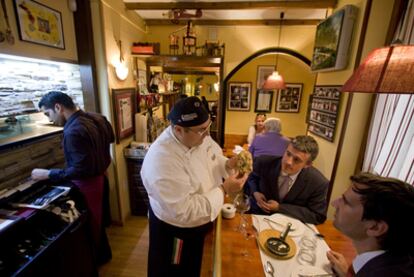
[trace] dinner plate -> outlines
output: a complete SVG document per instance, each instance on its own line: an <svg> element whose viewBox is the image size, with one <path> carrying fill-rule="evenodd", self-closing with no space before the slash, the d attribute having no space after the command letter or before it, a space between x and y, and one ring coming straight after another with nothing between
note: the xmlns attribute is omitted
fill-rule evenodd
<svg viewBox="0 0 414 277"><path fill-rule="evenodd" d="M271 225L274 229L283 232L286 228L286 227L289 222L292 224L291 229L289 233L290 236L300 236L304 233L305 229L305 227L303 223L296 219L280 214L277 213L270 216L269 218L273 221L277 222L278 224L267 221L267 223Z"/></svg>
<svg viewBox="0 0 414 277"><path fill-rule="evenodd" d="M291 276L292 277L299 277L302 275L312 275L325 274L329 274L329 272L327 272L321 268L320 268L313 266L306 265L302 265L297 267L292 271Z"/></svg>

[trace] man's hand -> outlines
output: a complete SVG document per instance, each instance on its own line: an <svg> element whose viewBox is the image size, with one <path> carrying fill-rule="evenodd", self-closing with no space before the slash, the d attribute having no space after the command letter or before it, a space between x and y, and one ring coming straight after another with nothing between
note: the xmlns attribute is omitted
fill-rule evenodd
<svg viewBox="0 0 414 277"><path fill-rule="evenodd" d="M270 208L267 202L265 195L260 192L254 192L253 195L257 203L258 207L264 211L264 212L269 213L270 213Z"/></svg>
<svg viewBox="0 0 414 277"><path fill-rule="evenodd" d="M237 155L233 156L229 159L226 162L226 168L228 171L233 170L235 170L237 165L237 156L235 156Z"/></svg>
<svg viewBox="0 0 414 277"><path fill-rule="evenodd" d="M341 254L332 250L327 252L327 257L331 264L332 268L337 275L339 277L345 277L347 273L349 265L347 263L344 256Z"/></svg>
<svg viewBox="0 0 414 277"><path fill-rule="evenodd" d="M242 177L238 178L237 174L233 174L226 178L222 185L223 185L224 189L227 194L231 194L241 191L247 179L248 175L249 174L244 174Z"/></svg>
<svg viewBox="0 0 414 277"><path fill-rule="evenodd" d="M279 209L279 202L278 202L274 200L268 200L267 203L267 207L268 207L270 212L273 213L278 211Z"/></svg>
<svg viewBox="0 0 414 277"><path fill-rule="evenodd" d="M32 171L31 176L33 180L37 180L37 181L49 179L49 170L45 169L37 169L37 168Z"/></svg>

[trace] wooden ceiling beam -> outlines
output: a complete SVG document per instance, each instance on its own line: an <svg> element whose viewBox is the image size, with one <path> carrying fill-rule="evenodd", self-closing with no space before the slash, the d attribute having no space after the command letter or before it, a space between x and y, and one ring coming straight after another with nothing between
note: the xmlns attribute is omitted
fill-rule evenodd
<svg viewBox="0 0 414 277"><path fill-rule="evenodd" d="M129 10L159 10L182 9L193 9L212 10L251 9L274 8L283 8L318 9L318 8L322 9L335 8L338 0L304 0L292 1L280 0L278 1L245 1L223 2L138 2L132 3L134 2L125 3L125 7Z"/></svg>
<svg viewBox="0 0 414 277"><path fill-rule="evenodd" d="M237 26L235 25L244 26L248 26L252 25L253 26L257 25L268 26L275 26L280 25L280 20L192 20L192 25L228 26ZM172 23L172 21L167 19L145 19L147 26L155 26L170 25L174 24L179 25L186 25L189 19L183 20L179 20L178 23ZM295 20L291 19L292 20L283 20L283 26L302 25L317 25L322 20L303 20L299 19Z"/></svg>

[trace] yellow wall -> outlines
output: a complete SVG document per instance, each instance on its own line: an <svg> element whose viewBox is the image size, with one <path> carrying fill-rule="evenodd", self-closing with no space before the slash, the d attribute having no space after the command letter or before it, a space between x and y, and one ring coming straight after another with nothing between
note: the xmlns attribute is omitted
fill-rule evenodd
<svg viewBox="0 0 414 277"><path fill-rule="evenodd" d="M62 16L63 30L65 45L65 49L55 48L19 40L17 24L12 0L7 0L6 3L8 16L11 27L12 33L15 39L15 43L12 45L5 42L0 43L0 51L1 53L42 59L58 61L65 61L75 63L77 63L77 56L76 41L74 27L73 14L68 8L67 1L42 0L36 1L60 12ZM3 11L2 13L0 25L3 32L5 29L5 24L3 20Z"/></svg>
<svg viewBox="0 0 414 277"><path fill-rule="evenodd" d="M282 134L289 136L295 136L301 134L305 134L307 126L305 122L306 118L307 107L309 96L312 92L315 79L315 74L310 73L310 68L306 64L294 57L285 55L279 55L278 60L278 71L283 76L286 83L303 83L303 89L299 113L283 113L275 111L277 93L273 92L273 96L271 108L271 112L267 113L267 117L276 117L281 119L282 123ZM247 135L249 126L254 123L255 116L256 90L257 71L259 65L275 66L275 55L267 55L254 59L240 69L228 82L250 82L252 85L252 91L250 107L250 111L246 112L242 111L228 111L226 106L226 113L225 134L238 134Z"/></svg>
<svg viewBox="0 0 414 277"><path fill-rule="evenodd" d="M95 48L98 71L98 83L101 108L104 114L114 122L111 89L126 88L135 88L133 59L130 54L130 47L132 43L140 40L145 34L145 27L142 20L133 12L125 10L123 2L119 0L108 0L102 1L96 0L92 0L91 3L92 10ZM111 203L111 213L113 220L123 222L130 212L126 161L123 155L123 150L133 140L133 136L120 140L120 143L114 145L112 151L114 160L113 165L109 170L111 183L110 199ZM117 40L122 40L122 45L123 57L127 62L129 69L129 75L125 81L119 81L115 76L113 64L119 60L120 51L117 44ZM141 69L145 69L145 64L140 60L137 65Z"/></svg>
<svg viewBox="0 0 414 277"><path fill-rule="evenodd" d="M372 96L364 94L354 94L349 118L344 122L344 114L349 94L343 93L340 113L335 141L331 143L317 137L320 148L319 158L315 161L315 165L329 178L331 174L336 151L340 151L341 154L332 193L331 200L336 199L345 191L349 184L349 177L354 174L357 160L360 153L361 144L364 143L363 136L369 124L368 119ZM380 47L384 45L386 35L394 1L373 1L362 55L363 58L374 48ZM317 81L317 85L342 85L351 75L353 70L365 7L365 1L351 1L339 1L338 8L346 4L355 4L359 9L359 13L355 28L350 55L350 64L346 70L342 71L318 74ZM344 123L347 127L344 143L342 149L337 149L341 129ZM332 218L334 210L331 206L328 212L328 218Z"/></svg>
<svg viewBox="0 0 414 277"><path fill-rule="evenodd" d="M224 72L223 78L243 60L259 50L270 47L276 47L279 29L279 26L221 26L217 28L217 37L220 43L225 43ZM315 26L284 26L282 32L280 46L293 49L310 59L313 51L313 43L315 32ZM181 26L154 26L149 29L146 41L153 42L160 42L161 50L161 54L169 54L169 43L168 38L169 34L181 28ZM202 45L208 37L210 27L202 26L195 26L194 28L197 38L197 45ZM181 36L180 43L180 54L182 50L182 37L185 32L185 29L177 33Z"/></svg>

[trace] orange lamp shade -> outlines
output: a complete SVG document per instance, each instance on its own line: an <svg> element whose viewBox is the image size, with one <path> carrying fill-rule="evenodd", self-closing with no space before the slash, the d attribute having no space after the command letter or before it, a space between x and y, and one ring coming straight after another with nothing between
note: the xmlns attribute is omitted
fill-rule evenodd
<svg viewBox="0 0 414 277"><path fill-rule="evenodd" d="M263 85L263 89L270 89L268 90L275 89L285 89L286 87L283 77L276 71L272 71L274 72L268 77Z"/></svg>
<svg viewBox="0 0 414 277"><path fill-rule="evenodd" d="M394 45L389 47L377 49L371 52L350 78L347 81L342 88L342 92L380 93L388 93L399 94L414 93L414 45Z"/></svg>

